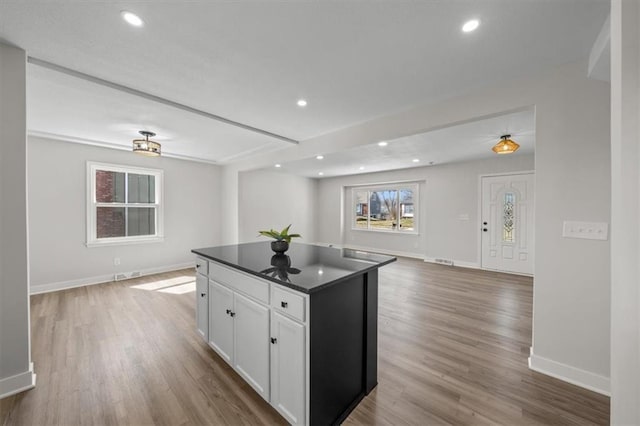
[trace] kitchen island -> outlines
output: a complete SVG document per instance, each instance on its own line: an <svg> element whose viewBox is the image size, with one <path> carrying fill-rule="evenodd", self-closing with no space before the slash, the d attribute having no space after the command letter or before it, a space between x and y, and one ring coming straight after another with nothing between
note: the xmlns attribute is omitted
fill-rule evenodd
<svg viewBox="0 0 640 426"><path fill-rule="evenodd" d="M378 268L394 261L394 257L353 250L294 243L285 254L271 252L269 241L196 249L191 251L198 256L196 263L196 320L198 332L218 354L291 424L323 425L340 423L377 384L377 336Z"/></svg>

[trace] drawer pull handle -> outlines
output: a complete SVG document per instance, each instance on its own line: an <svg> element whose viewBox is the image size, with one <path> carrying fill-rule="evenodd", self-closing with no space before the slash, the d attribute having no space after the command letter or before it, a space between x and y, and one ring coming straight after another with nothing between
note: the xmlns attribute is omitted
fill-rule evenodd
<svg viewBox="0 0 640 426"><path fill-rule="evenodd" d="M201 297L206 297L206 293L201 293Z"/></svg>
<svg viewBox="0 0 640 426"><path fill-rule="evenodd" d="M276 344L277 343L277 339L272 337L271 340L270 338L272 344Z"/></svg>
<svg viewBox="0 0 640 426"><path fill-rule="evenodd" d="M281 307L283 308L287 308L288 304L288 302L282 301L281 302Z"/></svg>

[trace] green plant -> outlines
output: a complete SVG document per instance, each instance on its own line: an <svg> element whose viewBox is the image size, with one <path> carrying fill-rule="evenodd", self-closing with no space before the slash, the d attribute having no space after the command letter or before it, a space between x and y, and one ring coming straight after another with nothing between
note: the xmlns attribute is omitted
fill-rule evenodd
<svg viewBox="0 0 640 426"><path fill-rule="evenodd" d="M293 238L299 238L302 236L299 234L288 234L291 224L279 232L274 230L274 229L259 231L259 235L272 238L278 241L285 241L289 244Z"/></svg>

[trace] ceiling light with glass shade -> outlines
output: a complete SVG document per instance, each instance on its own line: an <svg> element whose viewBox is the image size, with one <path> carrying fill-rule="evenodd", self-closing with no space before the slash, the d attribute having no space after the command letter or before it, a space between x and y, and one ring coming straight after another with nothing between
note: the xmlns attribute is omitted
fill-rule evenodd
<svg viewBox="0 0 640 426"><path fill-rule="evenodd" d="M143 155L148 156L161 156L161 145L158 143L149 139L149 137L153 137L157 135L149 131L142 130L138 132L145 138L143 139L133 139L133 152Z"/></svg>
<svg viewBox="0 0 640 426"><path fill-rule="evenodd" d="M500 137L501 139L497 144L492 147L492 150L497 154L510 154L514 152L519 149L520 145L514 141L510 139L512 135L507 134Z"/></svg>

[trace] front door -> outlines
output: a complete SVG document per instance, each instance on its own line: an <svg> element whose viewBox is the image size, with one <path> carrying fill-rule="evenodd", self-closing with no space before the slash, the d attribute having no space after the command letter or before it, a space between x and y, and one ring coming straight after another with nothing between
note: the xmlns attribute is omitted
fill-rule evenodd
<svg viewBox="0 0 640 426"><path fill-rule="evenodd" d="M522 274L533 275L534 255L534 173L529 173L487 177L482 177L482 211L481 226L482 268L492 270Z"/></svg>

